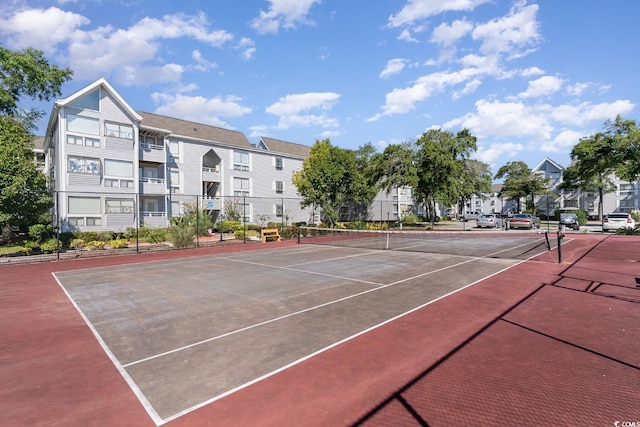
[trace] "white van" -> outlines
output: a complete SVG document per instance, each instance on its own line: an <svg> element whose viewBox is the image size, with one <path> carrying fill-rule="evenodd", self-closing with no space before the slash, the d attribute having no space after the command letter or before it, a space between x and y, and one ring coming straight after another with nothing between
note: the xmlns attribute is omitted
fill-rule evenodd
<svg viewBox="0 0 640 427"><path fill-rule="evenodd" d="M460 220L465 222L471 220L476 220L481 216L485 214L481 211L469 211L471 212L467 212L461 216Z"/></svg>

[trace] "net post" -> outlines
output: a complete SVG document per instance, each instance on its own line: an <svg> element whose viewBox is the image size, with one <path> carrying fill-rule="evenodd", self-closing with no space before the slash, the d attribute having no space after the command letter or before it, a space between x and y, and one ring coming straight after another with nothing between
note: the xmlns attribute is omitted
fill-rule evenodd
<svg viewBox="0 0 640 427"><path fill-rule="evenodd" d="M545 242L547 249L547 250L551 250L551 247L548 234L548 231L546 231L544 232L545 238Z"/></svg>
<svg viewBox="0 0 640 427"><path fill-rule="evenodd" d="M562 255L561 242L564 236L564 234L560 231L558 231L557 234L557 239L558 259L558 263L561 263L562 261Z"/></svg>
<svg viewBox="0 0 640 427"><path fill-rule="evenodd" d="M300 244L301 240L301 232L300 225L297 229L297 243Z"/></svg>
<svg viewBox="0 0 640 427"><path fill-rule="evenodd" d="M389 250L390 235L390 231L387 231L386 236L386 245L385 250Z"/></svg>

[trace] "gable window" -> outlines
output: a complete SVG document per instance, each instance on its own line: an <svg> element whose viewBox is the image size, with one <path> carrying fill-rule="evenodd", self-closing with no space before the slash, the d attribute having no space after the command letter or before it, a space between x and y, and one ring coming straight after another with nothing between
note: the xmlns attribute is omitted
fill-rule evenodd
<svg viewBox="0 0 640 427"><path fill-rule="evenodd" d="M126 139L133 140L133 126L129 125L120 124L114 123L105 123L105 135L109 137L113 137L122 139Z"/></svg>
<svg viewBox="0 0 640 427"><path fill-rule="evenodd" d="M275 166L276 170L283 170L283 158L279 157L278 157L276 158L275 159Z"/></svg>
<svg viewBox="0 0 640 427"><path fill-rule="evenodd" d="M233 156L233 169L239 171L249 171L249 153L245 152L238 151L234 151Z"/></svg>
<svg viewBox="0 0 640 427"><path fill-rule="evenodd" d="M70 132L86 134L95 135L99 135L99 119L71 114L67 114L67 131Z"/></svg>
<svg viewBox="0 0 640 427"><path fill-rule="evenodd" d="M284 188L283 181L275 181L275 189L276 193L283 193Z"/></svg>
<svg viewBox="0 0 640 427"><path fill-rule="evenodd" d="M238 197L242 197L249 196L249 179L247 178L242 178L234 177L234 196Z"/></svg>
<svg viewBox="0 0 640 427"><path fill-rule="evenodd" d="M97 111L99 111L100 98L100 94L99 87L81 97L70 104L71 107L82 109L87 109Z"/></svg>
<svg viewBox="0 0 640 427"><path fill-rule="evenodd" d="M105 203L106 203L106 214L132 214L134 211L134 203L133 199L107 199Z"/></svg>
<svg viewBox="0 0 640 427"><path fill-rule="evenodd" d="M75 173L98 174L100 173L100 161L97 159L81 157L74 156L70 156L68 159L68 171Z"/></svg>

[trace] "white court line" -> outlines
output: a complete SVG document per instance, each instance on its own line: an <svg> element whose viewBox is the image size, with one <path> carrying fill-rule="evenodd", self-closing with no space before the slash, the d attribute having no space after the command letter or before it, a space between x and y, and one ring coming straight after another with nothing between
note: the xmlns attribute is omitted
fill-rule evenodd
<svg viewBox="0 0 640 427"><path fill-rule="evenodd" d="M509 269L527 260L522 260L501 270L405 312L303 357L251 381L236 387L164 419L159 416L153 406L126 371L127 367L194 347L261 326L354 298L412 280L482 259L483 257L474 257L458 263L384 285L368 282L378 287L282 316L252 325L198 342L123 365L118 360L101 337L95 328L58 279L56 275L52 273L56 281L88 326L100 345L114 365L123 377L156 425L159 426L171 421L220 399L252 385L303 362L341 344L364 334L444 298ZM316 274L353 281L353 279L300 270L284 267L252 263L272 268L280 268L295 271L301 271L307 274ZM197 258L211 258L210 254L205 256L191 257L185 262L190 262ZM252 264L251 262L221 257L232 261ZM362 255L374 254L380 251L372 251ZM142 262L136 265L147 264L150 262ZM134 263L127 265L133 267Z"/></svg>
<svg viewBox="0 0 640 427"><path fill-rule="evenodd" d="M92 333L111 361L125 380L156 425L158 426L164 423L162 419L132 378L129 375L119 361L111 351L93 325L68 292L59 280L55 273L52 274L54 278L69 300L78 312L89 328Z"/></svg>
<svg viewBox="0 0 640 427"><path fill-rule="evenodd" d="M388 284L377 284L373 282L363 281L356 280L358 282L377 285L378 287L374 288L334 300L281 316L251 325L232 331L183 346L151 356L125 364L123 367L127 368L131 366L185 350L249 330L295 316L315 310L383 289L409 281L446 270L475 261L481 258L472 258L455 264L407 278ZM308 274L325 276L335 278L352 281L355 280L346 277L311 272L283 267L274 266L251 262L234 260L237 262L281 269L298 272L303 272Z"/></svg>
<svg viewBox="0 0 640 427"><path fill-rule="evenodd" d="M414 308L366 329L307 355L292 362L246 383L229 390L171 416L163 420L165 423L172 421L184 415L194 411L257 383L286 370L323 353L329 350L376 329L410 314L438 301L501 273L522 263L528 260L521 260L515 264L507 267L473 282L460 288L443 295ZM362 293L362 294L378 290L383 288L377 288ZM387 287L402 282L402 281L384 286ZM419 275L418 277L424 276L432 273L432 272ZM466 262L471 262L471 259Z"/></svg>

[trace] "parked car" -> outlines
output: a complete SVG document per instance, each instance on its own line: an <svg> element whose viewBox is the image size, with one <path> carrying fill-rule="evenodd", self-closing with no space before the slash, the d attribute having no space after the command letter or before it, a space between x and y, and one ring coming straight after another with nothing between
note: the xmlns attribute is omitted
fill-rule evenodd
<svg viewBox="0 0 640 427"><path fill-rule="evenodd" d="M485 214L481 211L470 211L472 212L467 212L462 215L461 216L460 220L463 221L476 220L481 216Z"/></svg>
<svg viewBox="0 0 640 427"><path fill-rule="evenodd" d="M531 214L516 214L507 220L507 228L522 228L531 229L540 227L540 219Z"/></svg>
<svg viewBox="0 0 640 427"><path fill-rule="evenodd" d="M563 226L571 228L574 230L579 230L579 223L578 219L577 214L571 213L561 213L560 216L559 224L560 226L565 225Z"/></svg>
<svg viewBox="0 0 640 427"><path fill-rule="evenodd" d="M615 231L619 229L627 227L631 228L635 228L636 224L632 216L628 213L610 213L604 217L602 227L603 231Z"/></svg>
<svg viewBox="0 0 640 427"><path fill-rule="evenodd" d="M502 227L503 223L502 219L499 215L495 214L486 214L479 217L477 221L477 227L481 228L485 227L489 228L493 228Z"/></svg>

